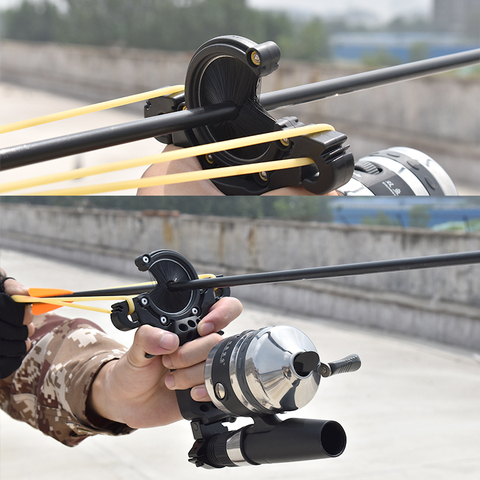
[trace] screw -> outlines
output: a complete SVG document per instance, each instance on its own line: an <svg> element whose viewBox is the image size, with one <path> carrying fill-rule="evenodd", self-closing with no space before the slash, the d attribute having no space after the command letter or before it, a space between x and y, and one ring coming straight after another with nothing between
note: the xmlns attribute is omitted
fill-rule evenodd
<svg viewBox="0 0 480 480"><path fill-rule="evenodd" d="M206 157L207 161L209 164L213 164L214 162L212 154L208 154Z"/></svg>
<svg viewBox="0 0 480 480"><path fill-rule="evenodd" d="M260 56L257 51L253 51L251 55L251 60L254 65L259 66L261 62Z"/></svg>
<svg viewBox="0 0 480 480"><path fill-rule="evenodd" d="M192 309L192 314L194 315L198 315L199 313L199 309L195 307L193 308Z"/></svg>
<svg viewBox="0 0 480 480"><path fill-rule="evenodd" d="M148 256L143 256L142 261L145 263L149 263L150 259Z"/></svg>
<svg viewBox="0 0 480 480"><path fill-rule="evenodd" d="M160 318L160 323L163 325L167 325L169 323L167 318L164 316Z"/></svg>
<svg viewBox="0 0 480 480"><path fill-rule="evenodd" d="M145 297L144 297L142 298L141 299L141 303L143 307L144 305L144 307L148 305L149 304L149 300Z"/></svg>
<svg viewBox="0 0 480 480"><path fill-rule="evenodd" d="M266 181L268 180L268 177L267 172L263 171L261 172L259 172L259 177L260 175L261 180Z"/></svg>
<svg viewBox="0 0 480 480"><path fill-rule="evenodd" d="M226 392L225 388L222 383L217 383L215 386L215 393L216 397L220 400L223 400L226 396Z"/></svg>
<svg viewBox="0 0 480 480"><path fill-rule="evenodd" d="M290 144L290 140L287 138L283 138L285 139L281 139L280 142L283 146L288 147Z"/></svg>

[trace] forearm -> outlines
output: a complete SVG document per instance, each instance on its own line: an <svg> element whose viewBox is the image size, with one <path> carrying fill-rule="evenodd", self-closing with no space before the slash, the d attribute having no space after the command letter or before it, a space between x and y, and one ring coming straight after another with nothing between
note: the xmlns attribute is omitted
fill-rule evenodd
<svg viewBox="0 0 480 480"><path fill-rule="evenodd" d="M69 446L76 445L88 436L100 433L109 434L127 433L132 430L120 425L97 424L88 417L86 407L88 392L97 372L102 370L103 366L122 356L126 349L121 345L108 338L93 324L82 319L71 320L51 315L46 320L36 319L37 330L33 338L33 347L27 355L18 370L1 384L0 395L2 408L15 419L26 422L44 433Z"/></svg>

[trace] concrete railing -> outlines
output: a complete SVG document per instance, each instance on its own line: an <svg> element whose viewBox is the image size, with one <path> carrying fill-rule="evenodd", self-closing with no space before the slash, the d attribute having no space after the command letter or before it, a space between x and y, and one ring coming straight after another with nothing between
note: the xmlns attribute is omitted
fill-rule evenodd
<svg viewBox="0 0 480 480"><path fill-rule="evenodd" d="M181 215L170 212L130 212L106 210L79 209L3 204L0 208L0 247L18 249L134 276L141 276L132 262L136 256L161 248L173 249L184 255L200 273L230 274L267 271L478 250L480 246L480 235L458 234L409 229L340 225L320 223ZM471 348L480 346L480 266L467 266L415 271L235 288L233 293L241 299L285 311L373 327Z"/></svg>

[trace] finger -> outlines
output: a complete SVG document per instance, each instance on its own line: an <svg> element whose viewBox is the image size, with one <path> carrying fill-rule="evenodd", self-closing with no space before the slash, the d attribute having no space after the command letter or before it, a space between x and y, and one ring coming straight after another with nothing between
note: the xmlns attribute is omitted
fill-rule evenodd
<svg viewBox="0 0 480 480"><path fill-rule="evenodd" d="M201 336L205 336L211 333L220 331L224 328L241 314L243 307L241 303L238 299L231 297L224 297L214 304L207 315L202 319L198 326L198 331Z"/></svg>
<svg viewBox="0 0 480 480"><path fill-rule="evenodd" d="M35 331L35 325L33 323L29 323L27 326L28 332L28 337L32 337Z"/></svg>
<svg viewBox="0 0 480 480"><path fill-rule="evenodd" d="M29 335L29 329L26 325L19 326L13 325L0 320L0 338L7 340L26 340Z"/></svg>
<svg viewBox="0 0 480 480"><path fill-rule="evenodd" d="M25 308L24 315L23 323L24 325L28 325L32 324L32 323L34 316L32 312L32 305L28 304L25 304Z"/></svg>
<svg viewBox="0 0 480 480"><path fill-rule="evenodd" d="M197 402L206 402L211 401L206 388L204 384L198 386L196 386L192 388L190 393L193 400Z"/></svg>
<svg viewBox="0 0 480 480"><path fill-rule="evenodd" d="M5 292L11 296L14 295L28 295L28 288L21 284L21 283L14 279L7 279L4 284Z"/></svg>
<svg viewBox="0 0 480 480"><path fill-rule="evenodd" d="M201 337L185 344L172 354L163 356L162 360L165 367L171 369L182 369L190 367L202 362L205 361L209 353L212 349L222 338L220 335L212 334L205 337Z"/></svg>
<svg viewBox="0 0 480 480"><path fill-rule="evenodd" d="M169 374L165 376L165 385L171 390L186 390L205 383L204 374L204 370L205 366L203 362L192 367L174 371Z"/></svg>
<svg viewBox="0 0 480 480"><path fill-rule="evenodd" d="M133 344L127 353L127 359L133 366L140 367L144 366L152 362L152 358L148 358L144 355L148 354L153 356L170 354L177 350L179 344L179 340L178 336L170 332L148 325L144 325L136 331Z"/></svg>

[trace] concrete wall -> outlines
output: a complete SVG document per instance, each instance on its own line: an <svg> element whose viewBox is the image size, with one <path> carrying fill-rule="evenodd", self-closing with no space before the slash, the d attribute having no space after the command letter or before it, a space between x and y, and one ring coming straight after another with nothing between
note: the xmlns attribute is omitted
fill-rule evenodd
<svg viewBox="0 0 480 480"><path fill-rule="evenodd" d="M464 78L442 75L402 83L276 111L277 117L292 113L305 122L331 123L340 131L347 134L356 159L378 150L398 145L407 146L425 151L442 165L457 183L479 187L480 169L480 83L477 78ZM72 95L92 101L99 101L158 88L166 85L183 84L191 53L171 53L142 50L14 42L2 40L0 47L0 80L43 89L66 95ZM356 73L350 69L281 60L279 70L264 79L263 92L311 83ZM137 105L136 109L142 115L142 107Z"/></svg>
<svg viewBox="0 0 480 480"><path fill-rule="evenodd" d="M136 256L161 248L173 249L184 255L195 267L198 273L222 273L226 275L244 272L258 272L467 251L480 250L480 235L441 233L409 229L351 226L271 220L261 220L183 215L167 212L130 212L74 209L4 204L0 206L0 247L18 249L103 269L145 277L136 270L133 261ZM373 327L472 348L480 348L480 266L474 265L342 278L234 288L233 293L241 299L286 311Z"/></svg>

